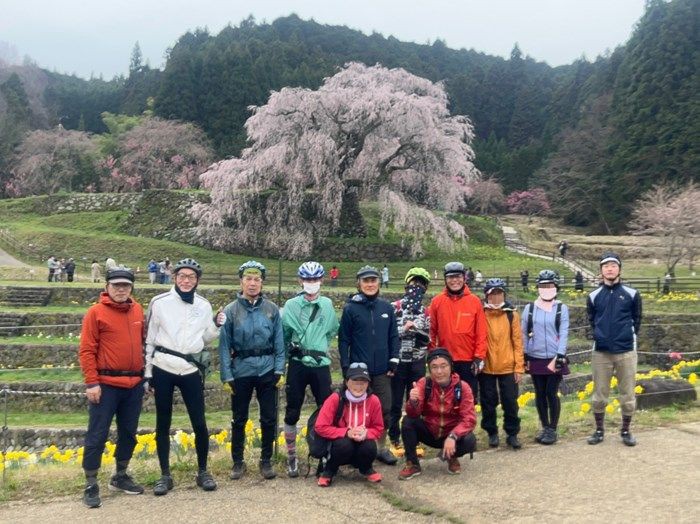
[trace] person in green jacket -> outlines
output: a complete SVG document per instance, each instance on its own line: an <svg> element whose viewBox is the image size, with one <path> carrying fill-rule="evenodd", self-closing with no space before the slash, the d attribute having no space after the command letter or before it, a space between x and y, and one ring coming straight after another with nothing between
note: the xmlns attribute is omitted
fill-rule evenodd
<svg viewBox="0 0 700 524"><path fill-rule="evenodd" d="M287 349L289 360L286 383L286 406L284 422L284 433L288 456L287 472L289 477L299 477L296 450L297 423L305 396L306 387L310 386L317 406L321 406L331 392L331 380L329 351L331 340L337 336L339 324L330 298L320 296L320 288L325 271L322 265L313 261L302 263L298 271L299 281L304 291L286 302L283 309L282 322L285 345Z"/></svg>

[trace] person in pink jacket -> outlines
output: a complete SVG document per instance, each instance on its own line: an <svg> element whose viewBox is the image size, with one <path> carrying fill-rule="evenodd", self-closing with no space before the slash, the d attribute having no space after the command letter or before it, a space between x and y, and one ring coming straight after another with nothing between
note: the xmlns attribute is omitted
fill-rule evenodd
<svg viewBox="0 0 700 524"><path fill-rule="evenodd" d="M352 363L348 368L345 386L339 393L330 395L325 401L319 412L314 428L319 436L331 441L329 457L324 470L319 477L318 486L328 487L341 465L350 464L355 467L371 482L381 482L382 475L371 467L377 455L377 442L384 429L381 405L378 397L369 391L370 376L365 363ZM344 404L341 417L336 421L340 401Z"/></svg>

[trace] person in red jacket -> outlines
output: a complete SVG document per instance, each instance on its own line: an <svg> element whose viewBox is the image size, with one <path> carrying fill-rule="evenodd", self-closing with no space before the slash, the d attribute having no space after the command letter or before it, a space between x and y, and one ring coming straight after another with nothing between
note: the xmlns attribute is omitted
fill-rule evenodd
<svg viewBox="0 0 700 524"><path fill-rule="evenodd" d="M92 509L101 506L97 476L112 420L116 414L118 437L115 453L116 473L110 480L110 488L130 494L141 494L145 489L133 481L126 471L136 444L136 435L144 391L143 383L144 367L143 349L145 337L143 308L130 298L134 281L134 273L127 269L113 269L106 274L106 291L101 293L98 303L89 308L83 320L79 351L79 358L86 386L86 395L89 402L89 420L84 444L83 467L86 477L86 486L83 497L84 504Z"/></svg>
<svg viewBox="0 0 700 524"><path fill-rule="evenodd" d="M460 378L468 383L472 391L474 399L478 399L478 383L477 376L483 369L487 351L487 323L480 298L472 294L465 281L465 268L461 262L450 262L444 266L444 277L446 286L443 292L432 299L430 306L430 348L441 347L448 349L454 364L454 371L459 374Z"/></svg>
<svg viewBox="0 0 700 524"><path fill-rule="evenodd" d="M351 363L348 369L345 387L337 394L330 395L325 401L319 412L314 428L319 436L331 441L330 452L325 468L317 480L320 487L328 487L341 465L350 464L355 467L371 482L381 482L382 475L371 467L377 455L377 441L384 430L381 404L377 396L368 391L370 377L366 363ZM336 414L341 401L345 404L340 419L335 423Z"/></svg>
<svg viewBox="0 0 700 524"><path fill-rule="evenodd" d="M476 425L476 417L472 393L466 382L461 380L458 374L453 371L453 363L450 353L444 348L437 348L428 355L429 378L422 378L415 382L405 406L406 414L402 421L401 432L405 450L406 464L399 474L399 480L407 480L421 474L421 467L417 457L416 448L420 441L430 447L441 449L440 458L448 462L448 473L459 474L462 469L458 458L475 450L476 441L473 431Z"/></svg>

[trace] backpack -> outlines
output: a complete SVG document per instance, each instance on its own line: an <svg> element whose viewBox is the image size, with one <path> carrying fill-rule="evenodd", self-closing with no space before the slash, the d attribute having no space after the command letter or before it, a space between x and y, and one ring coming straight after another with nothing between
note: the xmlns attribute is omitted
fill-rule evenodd
<svg viewBox="0 0 700 524"><path fill-rule="evenodd" d="M533 334L533 323L534 303L532 302L528 304L529 308L528 312L527 329L527 334L528 338L532 338ZM555 324L555 328L558 336L559 335L561 320L561 316L562 302L556 302Z"/></svg>
<svg viewBox="0 0 700 524"><path fill-rule="evenodd" d="M320 406L312 413L307 422L307 427L306 440L308 447L310 457L319 459L323 459L327 457L329 451L330 443L328 439L322 437L316 433L315 424L322 406ZM332 394L338 395L339 399L338 407L333 422L334 426L338 424L342 416L346 400L344 396L338 390Z"/></svg>

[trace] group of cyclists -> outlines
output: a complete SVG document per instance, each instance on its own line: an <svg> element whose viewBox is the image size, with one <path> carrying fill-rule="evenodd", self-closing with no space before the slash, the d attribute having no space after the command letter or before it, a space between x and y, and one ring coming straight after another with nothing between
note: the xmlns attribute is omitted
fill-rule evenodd
<svg viewBox="0 0 700 524"><path fill-rule="evenodd" d="M317 476L318 486L329 487L341 466L351 464L372 483L383 479L373 466L375 460L392 465L405 458L397 477L405 481L420 474L424 446L437 448L451 475L461 473L459 458L475 450L476 402L481 405L481 425L492 448L500 446L497 406L502 407L505 444L514 450L522 448L517 397L525 373L531 376L541 428L534 441L547 446L557 442L560 411L558 387L568 368L567 351L569 308L557 299L560 278L553 270L541 270L536 279L537 297L520 312L508 299L507 283L498 277L485 280L480 297L470 290L464 264L450 261L443 269L444 287L427 303L426 294L432 282L429 271L415 266L405 274L403 297L391 303L380 297L381 271L366 264L356 274L357 291L348 297L339 320L331 300L320 292L326 272L319 262L306 261L297 269L300 292L280 308L263 294L266 267L253 259L238 267L240 288L234 301L215 313L210 303L196 292L203 268L190 257L173 265L174 287L152 298L146 315L132 296L134 273L120 267L107 272L105 290L84 317L79 357L85 380L90 413L83 462L86 480L83 502L89 507L101 506L97 476L111 421L117 419L116 471L108 487L133 495L145 492L128 473L144 393L155 396L157 452L161 474L154 487L154 495L164 495L175 487L168 462L174 388L179 388L194 430L198 470L195 483L207 492L218 487L207 467L209 437L205 414L204 380L209 368L207 345L219 337L220 380L231 393L231 479L238 480L247 474L245 429L254 392L259 406L261 437L259 471L264 479L274 479L273 445L277 435L280 391L285 389L284 432L287 476L298 477L297 435L302 406L309 388L318 408L311 430L325 447ZM602 284L588 298L588 315L595 341L592 362L595 385L593 407L596 429L587 442L597 444L604 440L604 419L611 375L618 375L623 419L621 438L627 446L637 443L629 431L634 405L634 371L636 367L636 339L641 319L641 303L638 292L620 283L621 259L608 252L601 259ZM343 384L336 393L332 388L333 342L336 338Z"/></svg>

